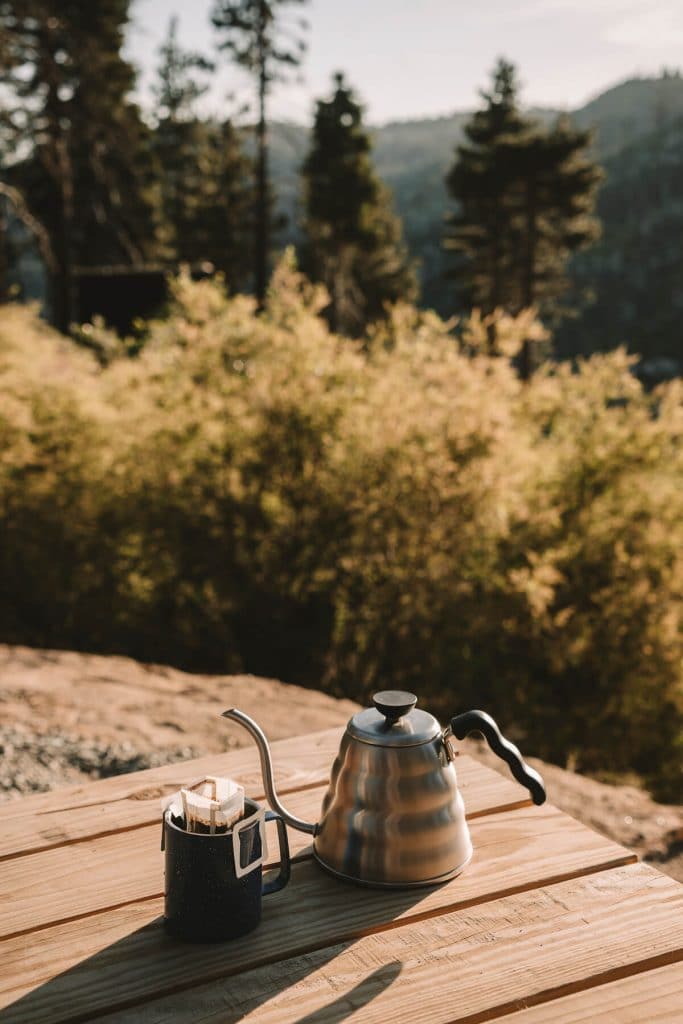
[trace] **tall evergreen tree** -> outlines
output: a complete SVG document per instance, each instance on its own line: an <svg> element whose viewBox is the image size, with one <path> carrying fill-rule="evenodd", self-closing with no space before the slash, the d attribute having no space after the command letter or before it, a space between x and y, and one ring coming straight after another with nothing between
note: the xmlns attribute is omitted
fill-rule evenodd
<svg viewBox="0 0 683 1024"><path fill-rule="evenodd" d="M547 130L522 115L518 107L518 89L514 66L502 59L494 71L491 91L482 93L485 104L465 126L465 142L457 148L456 161L446 179L450 194L459 205L445 237L445 247L461 255L458 271L465 299L488 313L499 307L514 313L533 305L552 320L560 312L559 300L568 286L565 267L572 252L589 244L599 234L599 224L593 215L596 191L603 172L585 155L591 140L591 133L574 129L565 118ZM523 355L522 373L528 372L528 345Z"/></svg>
<svg viewBox="0 0 683 1024"><path fill-rule="evenodd" d="M152 146L157 166L160 255L168 261L207 262L224 273L229 284L241 284L244 278L244 252L250 241L245 228L251 202L248 162L242 152L237 132L229 121L222 124L199 118L196 105L209 87L209 76L214 66L203 55L182 49L177 40L177 19L172 18L165 41L160 50L160 60L154 92L157 102L157 124L152 136Z"/></svg>
<svg viewBox="0 0 683 1024"><path fill-rule="evenodd" d="M362 109L342 74L336 74L332 98L317 101L311 148L303 167L305 214L304 227L306 239L302 255L302 265L311 278L326 283L331 299L327 314L332 329L358 335L366 324L383 316L385 304L401 298L413 300L417 292L414 270L409 266L400 221L392 211L388 192L375 173L370 157L371 143L362 119Z"/></svg>
<svg viewBox="0 0 683 1024"><path fill-rule="evenodd" d="M175 125L196 119L196 104L208 90L210 83L209 75L216 69L214 63L201 53L187 50L181 47L178 41L178 16L172 16L169 21L166 37L159 50L160 61L157 70L157 80L152 90L157 104L157 116L160 123L166 122Z"/></svg>
<svg viewBox="0 0 683 1024"><path fill-rule="evenodd" d="M275 82L282 79L287 71L299 67L306 47L301 34L306 25L300 18L294 27L286 23L286 8L307 0L215 0L212 21L219 34L219 46L240 66L253 76L256 82L258 109L256 132L257 148L256 167L254 257L255 291L259 307L263 306L266 290L270 241L270 193L267 160L267 100Z"/></svg>
<svg viewBox="0 0 683 1024"><path fill-rule="evenodd" d="M12 184L20 188L32 215L43 224L49 237L55 266L51 275L53 318L65 330L75 313L75 276L77 265L139 261L144 255L152 233L151 207L148 196L150 166L146 162L146 132L136 106L128 99L136 78L132 67L120 54L128 18L129 0L66 0L58 5L50 0L1 0L0 5L0 83L4 88L6 132L20 158L11 171Z"/></svg>
<svg viewBox="0 0 683 1024"><path fill-rule="evenodd" d="M517 305L514 271L515 254L508 235L507 188L506 168L495 163L494 148L501 138L520 140L525 137L528 127L517 106L518 88L514 66L501 59L494 72L491 91L479 93L485 102L484 108L476 111L464 129L465 141L456 149L456 160L446 179L447 188L460 207L451 219L445 240L445 248L462 256L454 275L460 280L466 302L482 308L486 314L499 307L511 309Z"/></svg>
<svg viewBox="0 0 683 1024"><path fill-rule="evenodd" d="M214 66L201 54L183 50L177 40L178 18L173 16L169 22L167 36L159 50L159 61L156 80L152 89L156 104L156 126L152 136L152 148L156 161L157 196L159 223L159 255L166 261L188 260L187 243L192 237L193 208L195 204L196 194L201 187L201 175L196 157L201 129L194 106L209 88L208 76Z"/></svg>
<svg viewBox="0 0 683 1024"><path fill-rule="evenodd" d="M585 247L598 237L600 225L593 215L597 186L603 176L601 169L586 156L592 133L574 129L567 118L560 118L548 131L532 126L523 140L500 138L495 149L497 159L507 167L510 223L519 245L518 284L520 306L527 307L535 304L550 313L557 308L557 301L567 288L566 265L572 252Z"/></svg>

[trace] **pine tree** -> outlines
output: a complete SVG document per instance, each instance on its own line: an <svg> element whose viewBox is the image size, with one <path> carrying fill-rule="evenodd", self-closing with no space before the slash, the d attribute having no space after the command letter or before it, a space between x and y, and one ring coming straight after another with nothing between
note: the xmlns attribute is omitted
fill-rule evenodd
<svg viewBox="0 0 683 1024"><path fill-rule="evenodd" d="M7 105L5 126L19 159L9 175L23 195L30 212L46 230L54 260L51 284L53 317L58 326L66 330L75 312L76 267L101 263L136 262L144 256L151 237L150 168L146 158L146 132L137 108L128 98L136 79L132 67L120 56L130 0L66 0L58 5L48 0L13 0L0 3L0 79Z"/></svg>
<svg viewBox="0 0 683 1024"><path fill-rule="evenodd" d="M481 94L486 102L465 127L466 142L458 147L456 161L447 178L449 192L459 205L445 240L445 247L461 255L458 271L466 300L488 314L498 307L514 313L533 305L550 321L562 313L559 300L569 284L564 270L571 253L590 244L599 234L599 225L593 214L596 191L603 172L585 155L592 138L590 132L576 130L563 118L548 130L521 115L517 103L517 84L514 66L501 60L494 71L492 90ZM526 345L522 360L522 374L528 373L529 349Z"/></svg>
<svg viewBox="0 0 683 1024"><path fill-rule="evenodd" d="M460 281L463 297L468 305L477 306L487 314L500 307L509 309L517 307L516 285L514 277L515 251L508 233L507 193L508 183L507 169L494 159L494 147L501 138L520 139L526 136L528 124L517 109L518 88L514 66L500 59L493 75L491 92L480 91L486 106L476 112L464 128L465 142L457 147L456 160L446 179L448 191L459 204L459 211L451 217L445 240L445 248L462 256L454 275Z"/></svg>
<svg viewBox="0 0 683 1024"><path fill-rule="evenodd" d="M166 38L159 49L160 62L157 71L157 81L153 87L153 92L157 105L157 117L160 123L167 122L174 125L196 119L196 104L208 90L210 83L208 77L215 69L215 65L202 54L184 49L178 44L178 16L172 16L169 21Z"/></svg>
<svg viewBox="0 0 683 1024"><path fill-rule="evenodd" d="M234 290L246 287L250 276L249 264L253 246L249 222L253 204L253 186L250 176L250 163L244 155L240 137L230 121L221 123L206 122L202 126L203 134L198 151L198 168L202 185L182 258L191 261L206 261L224 275L227 285Z"/></svg>
<svg viewBox="0 0 683 1024"><path fill-rule="evenodd" d="M248 162L242 153L237 133L229 121L222 124L199 118L196 105L209 87L209 75L215 67L204 56L181 48L177 40L177 18L170 21L167 37L160 50L160 60L154 92L157 102L157 124L152 137L152 147L157 166L159 227L158 235L161 258L170 262L209 263L224 274L230 285L242 283L244 276L244 251L249 242L244 224L248 221L251 192L248 183Z"/></svg>
<svg viewBox="0 0 683 1024"><path fill-rule="evenodd" d="M602 178L602 170L585 155L591 140L591 132L574 129L567 118L561 118L548 131L532 126L523 140L501 138L496 147L496 159L505 165L510 179L508 207L512 231L518 238L519 248L518 277L519 303L522 308L537 305L548 314L558 310L557 301L569 285L565 270L571 253L588 245L599 236L599 223L593 215L597 186Z"/></svg>
<svg viewBox="0 0 683 1024"><path fill-rule="evenodd" d="M160 60L153 92L156 103L156 126L151 139L152 151L154 155L159 224L158 235L160 256L166 262L190 261L189 247L193 240L193 227L198 196L203 183L197 155L200 148L200 137L204 134L195 109L197 103L209 88L208 76L214 67L203 55L181 49L177 39L178 18L173 16L169 22L167 36L159 50Z"/></svg>
<svg viewBox="0 0 683 1024"><path fill-rule="evenodd" d="M258 102L255 206L254 259L255 291L259 308L263 307L266 291L270 242L270 221L271 200L268 175L267 122L267 100L275 82L282 79L286 70L298 67L306 49L300 32L307 26L300 19L294 28L285 24L285 9L295 4L302 4L307 0L216 0L211 19L219 34L221 49L227 52L232 59L255 78Z"/></svg>
<svg viewBox="0 0 683 1024"><path fill-rule="evenodd" d="M305 214L302 266L311 278L326 283L331 299L327 314L332 329L357 336L369 322L384 316L385 304L403 298L410 301L416 297L415 271L408 265L400 222L392 211L388 192L376 175L370 159L371 143L362 120L362 109L341 73L334 77L334 92L330 99L317 101L311 148L303 167Z"/></svg>

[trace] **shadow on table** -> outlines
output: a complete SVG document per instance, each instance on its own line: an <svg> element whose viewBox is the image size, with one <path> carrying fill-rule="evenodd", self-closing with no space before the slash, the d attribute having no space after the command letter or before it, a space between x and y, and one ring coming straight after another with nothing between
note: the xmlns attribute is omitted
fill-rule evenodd
<svg viewBox="0 0 683 1024"><path fill-rule="evenodd" d="M369 1003L394 982L401 972L402 966L401 961L394 961L377 969L348 991L339 996L336 1000L298 1019L294 1024L329 1024L342 1021L362 1007Z"/></svg>
<svg viewBox="0 0 683 1024"><path fill-rule="evenodd" d="M33 989L0 1012L0 1024L72 1024L105 1018L106 1024L154 1024L171 1021L175 1024L187 1024L200 1018L204 1024L232 1024L287 991L354 946L356 938L331 938L331 931L312 922L309 940L286 940L298 907L294 885L273 898L273 903L289 893L273 916L265 914L259 928L244 939L220 944L186 944L166 936L161 916L136 929L132 921L130 932ZM321 1024L341 1021L388 989L401 973L402 963L395 959L371 971L358 982L358 963L354 964L352 989L330 989L331 1002L297 1019L297 999L306 993L292 993L292 999L278 1013L299 1024ZM384 926L421 902L432 889L392 891L367 890L326 877L326 886L344 888L344 902L370 907L382 906ZM46 931L64 930L63 955L66 960L77 941L79 924L87 936L88 945L96 941L99 914ZM41 960L41 930L27 935L25 948L16 959ZM45 957L53 960L60 956L60 944L53 933L45 944ZM320 922L329 921L323 892L315 915ZM144 903L132 907L139 921L144 913ZM106 914L99 927L111 927ZM340 923L336 934L343 937L344 925ZM117 911L125 919L127 907Z"/></svg>

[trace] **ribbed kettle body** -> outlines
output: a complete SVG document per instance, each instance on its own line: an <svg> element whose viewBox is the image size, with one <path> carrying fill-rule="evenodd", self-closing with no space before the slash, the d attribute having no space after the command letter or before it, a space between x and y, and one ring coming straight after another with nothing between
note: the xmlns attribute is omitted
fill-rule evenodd
<svg viewBox="0 0 683 1024"><path fill-rule="evenodd" d="M454 762L448 755L442 735L420 745L395 747L363 742L346 732L333 767L329 788L324 800L314 840L314 854L323 866L344 877L374 885L403 886L427 884L452 877L465 867L473 852L462 799L458 789Z"/></svg>

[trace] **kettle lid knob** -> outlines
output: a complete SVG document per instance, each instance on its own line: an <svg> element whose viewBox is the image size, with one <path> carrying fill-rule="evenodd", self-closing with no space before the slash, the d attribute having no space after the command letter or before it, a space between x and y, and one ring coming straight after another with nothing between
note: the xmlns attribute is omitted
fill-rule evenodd
<svg viewBox="0 0 683 1024"><path fill-rule="evenodd" d="M387 690L376 693L372 699L375 707L386 719L386 724L390 726L404 715L413 710L417 703L417 697L413 693L397 690Z"/></svg>

